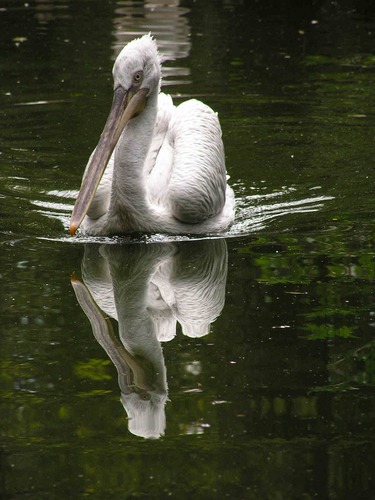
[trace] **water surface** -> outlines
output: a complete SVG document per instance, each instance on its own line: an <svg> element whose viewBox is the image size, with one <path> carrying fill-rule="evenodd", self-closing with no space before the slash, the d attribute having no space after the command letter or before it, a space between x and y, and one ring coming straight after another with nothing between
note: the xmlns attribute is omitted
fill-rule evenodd
<svg viewBox="0 0 375 500"><path fill-rule="evenodd" d="M1 78L0 107L0 183L2 316L0 367L1 463L0 497L5 498L260 498L371 498L374 488L375 349L373 140L374 136L375 12L371 2L317 3L212 1L196 2L5 1L0 1ZM161 235L112 239L69 238L66 227L86 162L100 135L111 101L111 66L123 43L150 30L156 35L164 59L163 88L178 103L192 96L203 100L220 114L228 171L238 200L235 225L218 239L173 238Z"/></svg>

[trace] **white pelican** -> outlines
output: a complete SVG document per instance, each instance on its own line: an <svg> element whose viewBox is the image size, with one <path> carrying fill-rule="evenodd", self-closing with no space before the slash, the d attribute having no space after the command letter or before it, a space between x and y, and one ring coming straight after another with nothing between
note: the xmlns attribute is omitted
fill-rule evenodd
<svg viewBox="0 0 375 500"><path fill-rule="evenodd" d="M114 96L111 110L98 144L88 162L71 218L70 232L73 236L81 223L83 234L99 236L137 232L179 234L199 234L223 231L232 224L234 217L234 194L227 181L221 130L217 115L206 105L194 98L175 107L170 96L160 93L161 63L156 44L151 35L146 35L125 46L117 58L113 68Z"/></svg>

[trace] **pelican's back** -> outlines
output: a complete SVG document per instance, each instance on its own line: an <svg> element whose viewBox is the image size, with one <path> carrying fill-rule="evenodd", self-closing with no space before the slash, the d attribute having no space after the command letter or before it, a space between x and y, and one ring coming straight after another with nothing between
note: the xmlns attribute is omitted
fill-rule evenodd
<svg viewBox="0 0 375 500"><path fill-rule="evenodd" d="M173 162L167 196L169 208L175 218L185 223L199 223L221 212L225 204L226 180L226 173L223 142L221 136L221 130L217 114L210 108L198 100L192 99L181 104L175 108L168 131L167 138L173 152Z"/></svg>

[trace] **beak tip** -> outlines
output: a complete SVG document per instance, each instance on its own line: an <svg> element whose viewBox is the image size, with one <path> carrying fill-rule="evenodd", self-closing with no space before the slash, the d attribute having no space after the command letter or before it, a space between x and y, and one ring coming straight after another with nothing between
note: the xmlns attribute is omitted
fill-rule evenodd
<svg viewBox="0 0 375 500"><path fill-rule="evenodd" d="M71 236L74 236L78 228L76 223L71 223L70 226L69 231Z"/></svg>

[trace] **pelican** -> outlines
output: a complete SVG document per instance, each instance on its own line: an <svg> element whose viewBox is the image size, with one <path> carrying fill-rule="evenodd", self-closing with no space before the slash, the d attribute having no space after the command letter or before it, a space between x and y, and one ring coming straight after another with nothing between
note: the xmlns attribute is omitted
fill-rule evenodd
<svg viewBox="0 0 375 500"><path fill-rule="evenodd" d="M132 41L123 48L113 66L114 95L111 109L99 141L87 164L70 222L70 232L73 236L81 224L83 235L105 236L138 232L176 234L200 234L221 232L230 226L234 219L234 191L228 186L221 129L217 114L209 107L194 98L174 107L171 97L160 92L161 74L161 61L155 40L148 34Z"/></svg>

